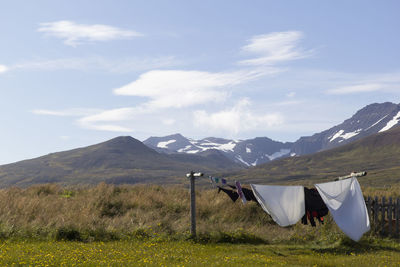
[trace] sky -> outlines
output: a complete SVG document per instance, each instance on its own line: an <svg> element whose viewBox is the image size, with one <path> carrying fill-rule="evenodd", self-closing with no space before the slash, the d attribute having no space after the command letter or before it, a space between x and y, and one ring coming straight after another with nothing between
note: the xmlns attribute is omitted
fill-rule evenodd
<svg viewBox="0 0 400 267"><path fill-rule="evenodd" d="M118 136L129 135L142 141L151 136L162 136L178 133L190 138L199 139L211 136L231 139L247 139L257 137L268 137L278 141L292 141L327 129L344 121L368 104L387 102L400 103L400 33L400 1L345 1L267 1L221 0L183 1L134 1L76 0L42 1L3 0L0 4L0 164L5 164L52 153L98 143Z"/></svg>

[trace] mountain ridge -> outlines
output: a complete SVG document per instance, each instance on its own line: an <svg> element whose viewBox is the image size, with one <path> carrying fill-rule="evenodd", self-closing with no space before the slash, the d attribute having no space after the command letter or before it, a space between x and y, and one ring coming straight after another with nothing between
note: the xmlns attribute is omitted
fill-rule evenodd
<svg viewBox="0 0 400 267"><path fill-rule="evenodd" d="M198 153L210 149L216 149L222 151L229 159L246 167L256 166L265 163L281 158L290 156L311 154L317 152L341 146L367 136L396 127L400 120L400 104L396 104L389 102L370 104L359 110L350 118L345 120L341 123L321 132L308 136L300 137L296 142L285 142L275 141L267 137L259 137L243 140L232 140L221 138L210 137L198 140L187 138L179 134L175 134L162 137L151 137L143 141L144 144L162 153Z"/></svg>

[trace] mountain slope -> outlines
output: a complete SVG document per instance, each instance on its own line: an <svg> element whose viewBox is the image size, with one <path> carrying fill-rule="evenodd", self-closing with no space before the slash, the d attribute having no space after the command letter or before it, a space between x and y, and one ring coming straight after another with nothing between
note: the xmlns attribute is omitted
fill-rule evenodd
<svg viewBox="0 0 400 267"><path fill-rule="evenodd" d="M149 148L139 141L131 137L117 137L106 142L82 148L51 154L37 158L6 165L0 166L0 186L19 185L23 186L37 183L58 182L65 184L85 184L103 181L114 183L126 183L149 182L169 183L184 176L189 170L200 170L204 172L213 173L229 170L236 170L241 167L228 160L225 156L219 154L207 155L182 155L177 157L159 153Z"/></svg>
<svg viewBox="0 0 400 267"><path fill-rule="evenodd" d="M314 153L319 151L337 147L376 133L385 131L397 125L400 120L400 105L388 102L384 103L376 103L368 105L355 113L351 118L346 120L342 123L320 133L318 133L308 137L302 137L296 141L291 149L291 152L297 155L302 155Z"/></svg>
<svg viewBox="0 0 400 267"><path fill-rule="evenodd" d="M236 179L241 181L261 183L288 183L313 184L314 182L331 181L336 177L348 174L353 171L367 171L368 175L362 178L362 184L368 184L378 186L387 185L400 182L400 127L399 127L380 133L372 135L346 145L314 154L287 158L275 161L246 170L230 176L232 180Z"/></svg>

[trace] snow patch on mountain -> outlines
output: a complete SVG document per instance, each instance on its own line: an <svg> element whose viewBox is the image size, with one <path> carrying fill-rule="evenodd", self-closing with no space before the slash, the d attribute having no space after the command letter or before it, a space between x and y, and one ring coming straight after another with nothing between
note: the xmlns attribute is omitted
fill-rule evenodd
<svg viewBox="0 0 400 267"><path fill-rule="evenodd" d="M364 130L366 131L370 129L376 125L388 116L387 114L386 116L385 116L379 120L378 121L367 128Z"/></svg>
<svg viewBox="0 0 400 267"><path fill-rule="evenodd" d="M388 130L394 126L399 122L400 118L400 110L393 118L393 119L388 122L385 127L384 127L378 132L382 132Z"/></svg>
<svg viewBox="0 0 400 267"><path fill-rule="evenodd" d="M246 147L246 153L251 153L252 152L250 148Z"/></svg>
<svg viewBox="0 0 400 267"><path fill-rule="evenodd" d="M238 156L234 157L242 163L246 165L246 166L250 166L250 164L243 160L241 156L240 155L236 155Z"/></svg>
<svg viewBox="0 0 400 267"><path fill-rule="evenodd" d="M329 142L331 142L338 138L346 139L346 140L351 138L359 134L362 130L363 129L357 129L357 130L352 132L344 133L344 130L340 130L337 132L331 137ZM339 140L339 142L342 142L344 140Z"/></svg>
<svg viewBox="0 0 400 267"><path fill-rule="evenodd" d="M267 155L267 154L265 155L268 159L272 161L273 160L281 157L286 155L290 153L290 149L281 149L281 150L276 152L271 155Z"/></svg>
<svg viewBox="0 0 400 267"><path fill-rule="evenodd" d="M193 146L189 145L188 145L186 146L185 147L178 150L177 151L177 152L182 153L186 151Z"/></svg>
<svg viewBox="0 0 400 267"><path fill-rule="evenodd" d="M157 145L157 147L162 148L168 148L168 145L172 143L176 142L176 140L168 140L170 141L159 142Z"/></svg>
<svg viewBox="0 0 400 267"><path fill-rule="evenodd" d="M233 152L237 144L233 141L229 141L231 142L221 144L221 143L210 142L209 140L204 140L199 141L191 140L189 141L197 148L201 149L201 151L205 151L210 149L214 149L219 150L226 152Z"/></svg>

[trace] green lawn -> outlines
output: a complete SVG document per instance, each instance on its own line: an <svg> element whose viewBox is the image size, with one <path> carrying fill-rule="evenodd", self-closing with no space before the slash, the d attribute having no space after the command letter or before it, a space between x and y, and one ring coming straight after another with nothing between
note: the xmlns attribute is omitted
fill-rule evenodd
<svg viewBox="0 0 400 267"><path fill-rule="evenodd" d="M202 244L189 241L169 241L153 239L140 240L85 243L81 242L45 241L2 241L0 248L0 265L47 266L71 266L76 265L99 266L119 266L123 265L134 266L283 266L400 266L400 244L394 241L387 240L379 241L373 240L360 243L339 244L323 247L316 245L290 245L278 244L274 245L230 244Z"/></svg>

